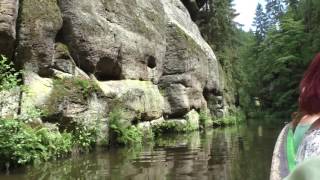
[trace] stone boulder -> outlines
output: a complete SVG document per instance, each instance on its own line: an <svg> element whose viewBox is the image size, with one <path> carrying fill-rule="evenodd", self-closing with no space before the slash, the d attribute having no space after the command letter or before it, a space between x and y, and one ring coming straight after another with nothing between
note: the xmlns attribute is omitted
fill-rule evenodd
<svg viewBox="0 0 320 180"><path fill-rule="evenodd" d="M105 96L109 99L109 103L112 108L120 108L124 111L125 115L124 117L129 121L137 120L140 121L150 121L161 117L163 113L164 109L164 100L157 86L148 81L126 80L120 81L111 81L101 82L97 81L98 86L101 88Z"/></svg>
<svg viewBox="0 0 320 180"><path fill-rule="evenodd" d="M18 14L19 4L19 0L1 0L0 3L0 54L4 54L6 56L10 59L13 57L14 48L16 37L16 22Z"/></svg>
<svg viewBox="0 0 320 180"><path fill-rule="evenodd" d="M165 27L164 11L161 3L156 0L140 1L142 0L94 0L90 1L86 0L60 0L59 5L63 14L64 23L63 30L63 38L69 47L77 65L86 72L94 74L98 80L109 80L132 79L149 80L157 83L162 71L162 64L165 53Z"/></svg>

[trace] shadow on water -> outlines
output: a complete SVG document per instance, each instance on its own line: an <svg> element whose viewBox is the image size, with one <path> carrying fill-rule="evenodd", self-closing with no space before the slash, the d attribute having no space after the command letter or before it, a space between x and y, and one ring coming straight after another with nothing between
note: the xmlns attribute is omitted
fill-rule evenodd
<svg viewBox="0 0 320 180"><path fill-rule="evenodd" d="M208 130L202 133L194 132L190 134L180 135L169 135L158 138L154 144L125 148L111 149L107 151L99 150L90 154L63 160L45 163L16 170L7 175L1 174L0 179L8 180L39 179L105 179L156 180L175 179L187 180L191 179L204 180L261 180L268 179L272 153L275 140L281 128L277 128L258 126L251 127L243 126Z"/></svg>

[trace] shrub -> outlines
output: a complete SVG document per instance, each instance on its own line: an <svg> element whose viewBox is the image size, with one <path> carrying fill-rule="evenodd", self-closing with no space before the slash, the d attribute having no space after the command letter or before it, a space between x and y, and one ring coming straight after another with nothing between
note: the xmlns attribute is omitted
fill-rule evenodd
<svg viewBox="0 0 320 180"><path fill-rule="evenodd" d="M118 108L115 108L114 110L110 112L109 117L109 129L111 140L115 141L115 143L122 145L129 145L135 143L142 143L143 135L143 133L135 126L131 125L127 125L123 118L123 111Z"/></svg>
<svg viewBox="0 0 320 180"><path fill-rule="evenodd" d="M69 133L61 133L50 130L46 128L37 128L33 129L28 125L20 121L12 119L0 119L0 164L3 168L5 164L9 164L13 166L26 164L29 163L33 163L64 156L71 152L72 147L71 134Z"/></svg>
<svg viewBox="0 0 320 180"><path fill-rule="evenodd" d="M2 55L0 55L0 91L7 90L8 90L17 86L21 81L19 78L20 72L17 72L13 67L13 63L8 61L8 59Z"/></svg>

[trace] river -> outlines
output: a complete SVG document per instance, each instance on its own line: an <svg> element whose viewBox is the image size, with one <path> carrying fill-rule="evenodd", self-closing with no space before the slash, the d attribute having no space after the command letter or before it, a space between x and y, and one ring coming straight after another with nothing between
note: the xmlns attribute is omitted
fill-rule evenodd
<svg viewBox="0 0 320 180"><path fill-rule="evenodd" d="M272 153L275 141L280 129L278 128L262 126L242 126L212 129L204 132L194 132L190 134L168 135L158 138L154 143L141 146L137 146L129 148L115 148L107 150L97 150L92 153L67 159L54 161L15 170L5 174L0 174L0 180L21 180L28 179L47 180L90 179L131 180L189 180L193 179L198 180L268 180Z"/></svg>

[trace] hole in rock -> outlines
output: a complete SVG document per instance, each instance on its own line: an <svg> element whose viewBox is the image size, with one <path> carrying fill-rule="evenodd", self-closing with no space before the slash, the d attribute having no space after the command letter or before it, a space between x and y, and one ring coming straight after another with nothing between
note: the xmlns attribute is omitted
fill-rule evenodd
<svg viewBox="0 0 320 180"><path fill-rule="evenodd" d="M95 75L97 79L101 81L114 80L120 80L121 78L121 68L119 64L115 60L108 57L104 57L100 59L96 66L96 70Z"/></svg>
<svg viewBox="0 0 320 180"><path fill-rule="evenodd" d="M156 61L155 57L151 56L149 56L147 60L147 65L148 67L153 69L154 68L156 67Z"/></svg>

